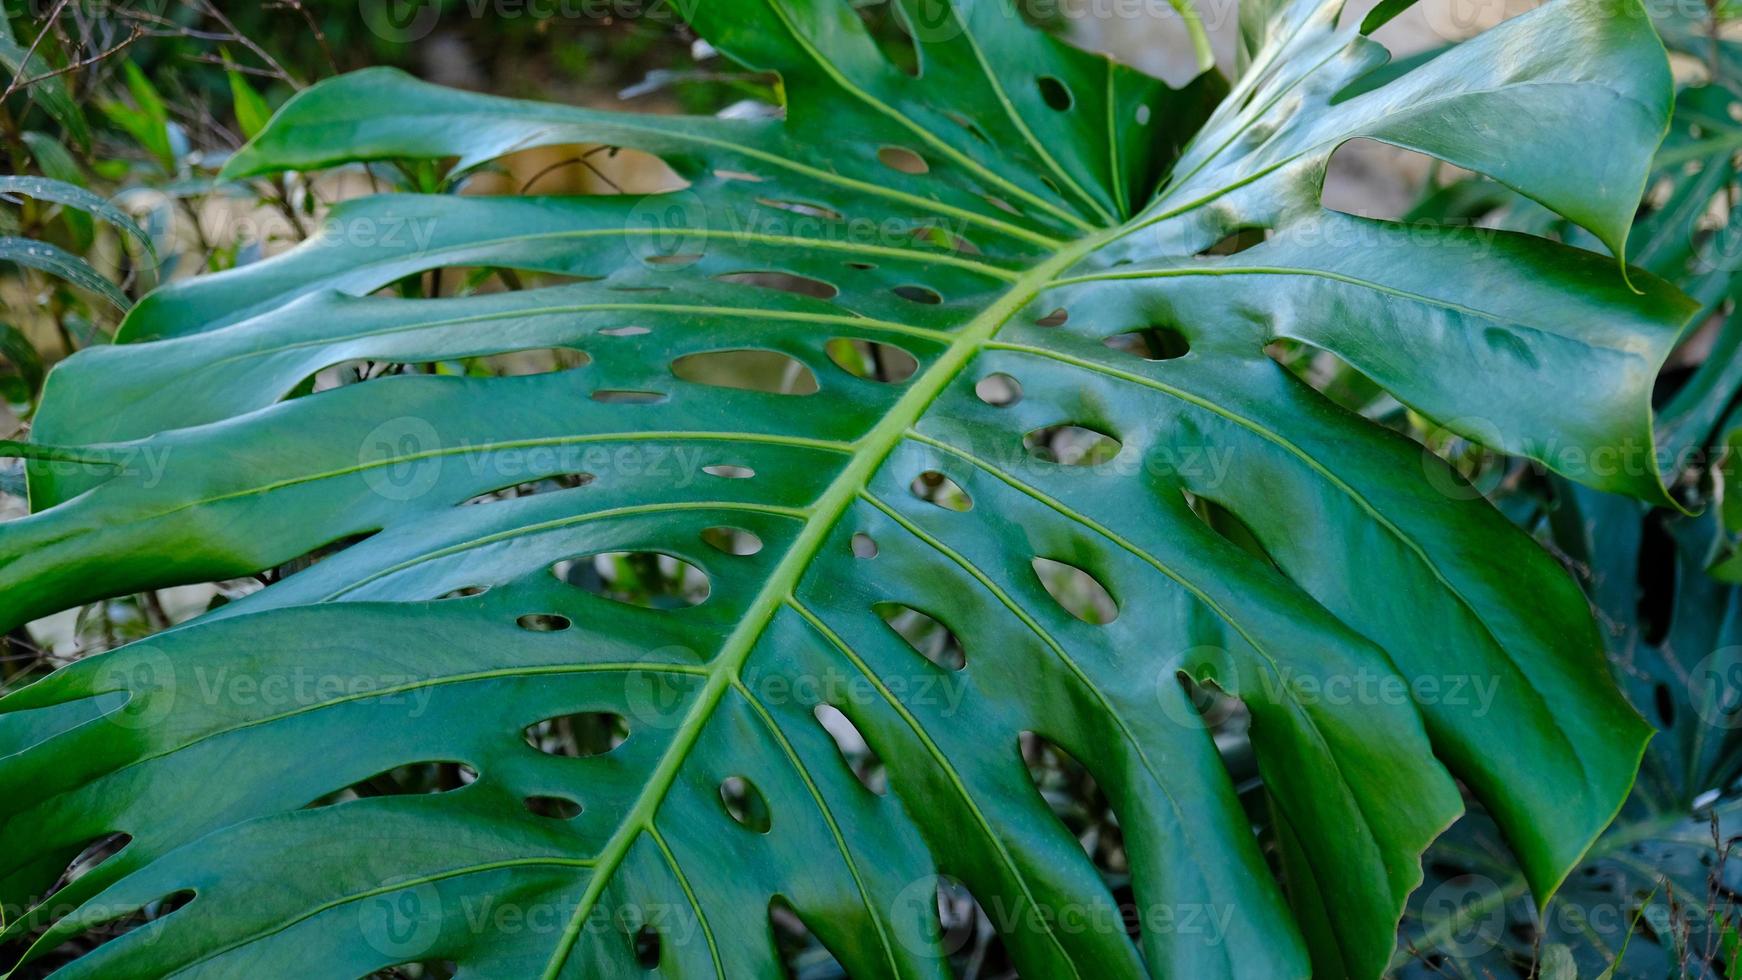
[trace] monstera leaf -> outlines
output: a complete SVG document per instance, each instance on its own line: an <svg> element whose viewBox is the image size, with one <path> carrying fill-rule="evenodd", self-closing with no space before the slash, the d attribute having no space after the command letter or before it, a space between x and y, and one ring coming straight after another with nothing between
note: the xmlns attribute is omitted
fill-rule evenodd
<svg viewBox="0 0 1742 980"><path fill-rule="evenodd" d="M1557 541L1591 571L1589 591L1608 627L1613 667L1630 697L1659 728L1627 806L1545 910L1530 903L1527 881L1509 858L1493 822L1478 812L1468 815L1428 852L1429 879L1410 902L1398 964L1401 977L1549 976L1554 959L1564 959L1579 977L1732 977L1739 964L1733 894L1742 886L1742 867L1732 854L1742 821L1742 595L1706 575L1702 565L1717 529L1716 514L1680 521L1622 499L1563 486Z"/></svg>
<svg viewBox="0 0 1742 980"><path fill-rule="evenodd" d="M1651 453L1649 388L1692 305L1658 280L1617 263L1671 100L1665 55L1636 4L1550 3L1377 88L1349 89L1387 57L1329 1L1282 6L1232 91L1212 73L1178 90L1056 41L995 0L903 3L920 69L909 75L844 1L714 0L696 6L694 28L748 68L779 73L785 114L757 120L624 116L445 91L384 70L344 76L299 94L227 168L231 178L359 161L451 161L456 175L522 148L581 142L660 156L688 187L671 193L568 198L393 194L337 207L316 239L280 258L158 291L133 308L111 347L82 352L52 372L29 445L32 515L0 527L1 626L107 595L321 560L189 625L69 667L0 701L0 889L29 962L54 962L79 935L149 921L65 964L57 976L357 976L399 964L452 961L463 977L770 976L781 970L771 922L802 923L852 976L945 976L939 887L977 900L1023 976L1378 976L1426 846L1462 812L1455 776L1492 812L1539 902L1551 894L1626 798L1649 729L1604 677L1600 640L1577 587L1559 566L1419 446L1337 407L1265 355L1277 339L1328 350L1445 427L1601 488L1665 500ZM1401 224L1326 211L1317 193L1332 151L1356 137L1390 142L1488 175L1588 229L1613 255L1478 228ZM1080 761L1107 795L1126 840L1133 903L1121 904L1033 785L1018 750L1025 733ZM1276 834L1269 863L1182 678L1243 700ZM526 270L578 280L546 288L435 299L375 295L418 274L451 267ZM418 365L555 348L582 366L530 376L480 377ZM346 788L438 762L437 792L349 798ZM357 360L405 367L327 390L307 379ZM678 583L639 605L624 579L663 567ZM774 366L779 385L709 367L723 354Z"/></svg>

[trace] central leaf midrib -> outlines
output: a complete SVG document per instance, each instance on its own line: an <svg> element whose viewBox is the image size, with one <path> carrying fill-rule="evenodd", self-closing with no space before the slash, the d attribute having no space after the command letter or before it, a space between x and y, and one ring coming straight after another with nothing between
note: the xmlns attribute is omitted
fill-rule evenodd
<svg viewBox="0 0 1742 980"><path fill-rule="evenodd" d="M913 426L948 385L1013 316L1060 275L1121 231L1114 226L1073 242L1017 278L1003 295L970 321L935 363L916 376L907 391L874 427L857 441L852 459L820 495L803 529L769 576L710 665L706 681L640 796L596 858L596 868L543 974L543 980L556 980L601 894L641 833L651 828L654 817L705 726L775 615L797 586L831 532Z"/></svg>

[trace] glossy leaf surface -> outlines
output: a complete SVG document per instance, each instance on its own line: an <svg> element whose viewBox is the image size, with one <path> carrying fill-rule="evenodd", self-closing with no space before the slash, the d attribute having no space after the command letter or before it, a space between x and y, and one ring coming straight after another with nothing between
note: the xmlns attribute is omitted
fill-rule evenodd
<svg viewBox="0 0 1742 980"><path fill-rule="evenodd" d="M1352 218L1318 204L1330 153L1353 137L1391 141L1489 175L1585 227L1618 253L1670 106L1665 55L1637 6L1546 5L1376 90L1338 97L1385 56L1324 2L1282 6L1234 91L1210 75L1178 91L1030 29L998 1L910 4L921 76L894 67L846 3L712 0L695 8L696 30L744 65L781 74L785 118L754 121L608 114L442 90L385 70L347 75L297 95L228 167L232 178L367 160L453 158L459 172L525 147L584 141L656 153L689 185L669 194L562 198L392 194L343 204L313 241L282 257L155 292L132 309L113 346L84 351L51 373L33 430L32 516L0 526L5 626L105 595L253 573L361 536L346 549L186 627L73 666L0 702L0 793L7 903L42 895L91 839L125 832L129 844L43 907L89 902L37 941L40 952L89 926L191 890L189 904L63 968L80 976L360 975L399 963L451 959L465 976L776 976L769 906L783 901L854 977L944 975L935 899L940 877L959 881L998 922L1024 976L1379 976L1424 849L1462 810L1454 774L1484 801L1545 899L1625 799L1648 729L1603 676L1600 641L1577 588L1555 563L1420 447L1338 408L1264 354L1280 338L1329 350L1441 424L1603 488L1663 499L1651 452L1649 388L1691 305L1659 280L1603 256L1520 235ZM1030 731L1082 762L1107 793L1128 843L1138 928L1129 936L1108 885L1032 786L1017 749ZM1268 865L1181 675L1243 699L1281 842L1281 881ZM356 359L409 366L547 347L582 351L584 365L524 378L405 373L307 394L307 378ZM411 275L458 266L572 276L565 286L433 300L370 295ZM816 381L812 394L712 385L676 365L725 350L788 358ZM478 778L446 792L307 805L397 766L463 764ZM558 759L529 746L524 731L556 717L621 717L628 737L603 753ZM618 601L596 575L628 552L695 573L650 608ZM862 786L817 716L828 703L886 766L887 794ZM839 339L899 347L916 365L903 381L865 377L828 352ZM1093 578L1095 614L1065 608L1035 559ZM913 645L879 611L895 606L933 620L960 643ZM1486 704L1422 694L1423 678L1490 685ZM1110 439L1091 452L1033 448L1067 430ZM557 476L582 486L506 500L496 491ZM503 906L547 927L506 928L478 910ZM1262 242L1230 256L1212 247L1258 228ZM1217 929L1176 927L1194 909Z"/></svg>

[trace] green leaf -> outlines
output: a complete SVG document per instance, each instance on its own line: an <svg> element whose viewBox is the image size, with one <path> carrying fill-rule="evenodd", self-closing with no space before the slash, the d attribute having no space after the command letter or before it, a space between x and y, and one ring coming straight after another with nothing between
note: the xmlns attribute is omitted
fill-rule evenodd
<svg viewBox="0 0 1742 980"><path fill-rule="evenodd" d="M20 408L27 409L32 405L41 386L45 371L43 362L39 353L23 333L10 324L0 323L0 361L11 368L10 377L0 375L0 388L16 410Z"/></svg>
<svg viewBox="0 0 1742 980"><path fill-rule="evenodd" d="M68 91L65 75L53 75L53 70L44 59L11 37L0 37L0 68L9 78L38 79L19 90L66 130L67 135L81 148L89 147L91 140L89 125L79 104Z"/></svg>
<svg viewBox="0 0 1742 980"><path fill-rule="evenodd" d="M1714 475L1717 486L1718 512L1729 538L1721 546L1718 556L1709 569L1710 574L1722 581L1742 584L1742 549L1736 545L1737 538L1742 536L1742 427L1730 432L1720 446L1721 451Z"/></svg>
<svg viewBox="0 0 1742 980"><path fill-rule="evenodd" d="M1433 873L1411 900L1396 968L1400 978L1527 975L1539 951L1560 948L1580 977L1681 976L1717 980L1724 976L1711 956L1723 953L1738 920L1730 895L1742 882L1742 868L1730 852L1742 815L1742 592L1706 577L1701 567L1715 531L1716 517L1680 518L1626 500L1561 486L1557 542L1590 570L1591 597L1609 626L1610 656L1626 692L1660 730L1645 758L1638 781L1624 809L1545 910L1528 900L1526 879L1507 857L1504 840L1486 815L1471 813L1428 852ZM1550 959L1544 954L1541 975L1549 976Z"/></svg>
<svg viewBox="0 0 1742 980"><path fill-rule="evenodd" d="M49 134L38 131L30 131L23 134L22 138L37 166L46 177L80 187L86 186L84 175L71 154L62 143ZM64 210L60 218L72 232L75 249L82 253L88 251L94 241L94 223L89 215L76 209Z"/></svg>
<svg viewBox="0 0 1742 980"><path fill-rule="evenodd" d="M169 131L168 111L155 87L134 61L124 61L122 66L132 105L112 100L99 102L99 107L110 122L127 132L153 159L166 174L176 174L177 162Z"/></svg>
<svg viewBox="0 0 1742 980"><path fill-rule="evenodd" d="M62 180L18 175L0 175L0 194L19 194L37 199L61 204L100 218L132 237L155 257L155 247L149 234L127 213L102 196Z"/></svg>
<svg viewBox="0 0 1742 980"><path fill-rule="evenodd" d="M1555 562L1422 447L1340 409L1264 354L1277 338L1322 347L1440 424L1601 487L1666 500L1652 453L1650 387L1693 305L1644 271L1629 290L1611 258L1522 235L1358 219L1322 208L1318 184L1337 145L1362 136L1406 145L1500 180L1620 249L1671 99L1664 53L1639 7L1551 3L1370 92L1338 98L1384 57L1326 2L1285 5L1234 91L1210 74L1178 91L1028 28L1001 2L909 3L921 77L893 66L846 2L720 0L695 7L696 31L745 66L781 75L785 118L730 120L604 113L449 91L374 69L303 90L224 169L225 180L360 161L453 159L459 177L515 149L572 142L658 154L688 186L665 194L559 198L396 193L341 204L315 238L281 257L160 289L131 310L112 345L80 352L52 372L32 432L31 480L32 516L0 526L0 628L98 598L285 567L301 570L172 632L75 664L0 702L0 809L12 862L0 901L30 904L92 838L126 832L131 842L43 906L88 905L51 926L39 907L12 934L47 926L33 956L111 917L193 890L193 903L62 968L67 977L138 973L363 975L398 963L447 959L480 976L639 975L638 949L669 975L776 976L769 907L785 902L852 976L944 976L935 898L943 875L980 901L1023 976L1379 977L1424 849L1463 809L1455 776L1494 814L1539 901L1546 901L1626 798L1649 729L1602 674L1600 638L1577 587ZM1107 794L1125 837L1140 937L1128 940L1114 893L1028 779L1017 748L1030 731L1081 762ZM1182 676L1244 702L1284 873L1275 877ZM527 747L527 726L587 711L623 718L628 740L600 755L553 760ZM575 279L546 288L435 299L376 294L446 268L496 268ZM398 766L467 765L478 779L451 792L307 805ZM417 366L548 348L582 350L587 364L528 378L426 373ZM915 369L872 378L827 351L838 338L896 349ZM780 385L692 369L698 357L745 351L783 363ZM833 738L845 724L887 768L886 796L860 785ZM904 606L960 641L912 644L883 618ZM395 368L333 389L309 379L357 360ZM494 902L551 925L512 931L476 917ZM706 576L647 587L655 553ZM718 548L720 527L748 533L759 549ZM1065 590L1046 559L1095 580Z"/></svg>
<svg viewBox="0 0 1742 980"><path fill-rule="evenodd" d="M0 237L0 261L47 272L82 288L100 295L120 310L126 310L131 303L121 290L83 259L49 243L21 237Z"/></svg>
<svg viewBox="0 0 1742 980"><path fill-rule="evenodd" d="M242 73L228 69L227 74L233 102L233 109L239 126L245 138L252 139L264 129L272 113L264 98L251 87Z"/></svg>

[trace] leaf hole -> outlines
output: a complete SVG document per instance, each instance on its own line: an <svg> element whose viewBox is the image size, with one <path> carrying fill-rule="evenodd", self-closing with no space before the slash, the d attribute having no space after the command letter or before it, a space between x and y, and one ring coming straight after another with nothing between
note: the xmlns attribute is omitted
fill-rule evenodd
<svg viewBox="0 0 1742 980"><path fill-rule="evenodd" d="M681 380L713 386L775 394L804 396L816 393L820 389L814 372L807 366L791 356L774 351L759 349L728 349L684 355L671 362L671 371Z"/></svg>
<svg viewBox="0 0 1742 980"><path fill-rule="evenodd" d="M516 623L522 629L533 632L559 632L569 629L573 623L566 617L559 614L541 614L525 614L517 618Z"/></svg>
<svg viewBox="0 0 1742 980"><path fill-rule="evenodd" d="M1235 230L1213 244L1198 252L1197 257L1227 256L1237 254L1266 241L1270 236L1270 230L1262 227L1244 227Z"/></svg>
<svg viewBox="0 0 1742 980"><path fill-rule="evenodd" d="M1067 466L1089 467L1102 465L1116 457L1122 448L1122 443L1114 437L1093 429L1074 424L1061 424L1032 430L1024 436L1023 445L1030 454L1044 461Z"/></svg>
<svg viewBox="0 0 1742 980"><path fill-rule="evenodd" d="M641 261L651 266L685 266L694 264L705 257L704 253L694 252L676 253L666 254L656 252L639 256Z"/></svg>
<svg viewBox="0 0 1742 980"><path fill-rule="evenodd" d="M719 795L726 812L735 822L754 833L767 834L771 828L771 816L767 802L760 791L750 780L742 776L732 776L724 780L719 787Z"/></svg>
<svg viewBox="0 0 1742 980"><path fill-rule="evenodd" d="M921 175L929 172L929 166L922 156L910 149L892 145L879 148L877 156L880 162L892 169L910 175Z"/></svg>
<svg viewBox="0 0 1742 980"><path fill-rule="evenodd" d="M1667 684L1659 683L1654 686L1654 705L1664 730L1669 730L1674 727L1676 716L1676 704L1671 690Z"/></svg>
<svg viewBox="0 0 1742 980"><path fill-rule="evenodd" d="M833 741L847 767L867 790L878 796L886 795L888 788L887 772L880 758L850 719L835 706L827 703L820 703L813 709L814 716Z"/></svg>
<svg viewBox="0 0 1742 980"><path fill-rule="evenodd" d="M887 0L863 0L852 5L865 24L866 33L872 38L891 66L908 76L918 78L921 73L921 57L914 40L915 32L911 26L908 11L898 3Z"/></svg>
<svg viewBox="0 0 1742 980"><path fill-rule="evenodd" d="M1339 406L1359 415L1381 395L1381 389L1335 353L1291 338L1275 338L1262 348L1265 355L1300 380ZM1493 470L1504 468L1504 461L1489 453L1482 447L1448 431L1440 431L1438 439L1429 438L1429 448L1475 485Z"/></svg>
<svg viewBox="0 0 1742 980"><path fill-rule="evenodd" d="M937 305L942 303L943 299L939 293L931 288L919 285L907 284L894 287L891 291L899 297L912 302L924 305Z"/></svg>
<svg viewBox="0 0 1742 980"><path fill-rule="evenodd" d="M747 556L756 554L764 547L761 539L751 531L737 527L721 525L707 528L701 532L701 537L704 542L728 555Z"/></svg>
<svg viewBox="0 0 1742 980"><path fill-rule="evenodd" d="M991 926L996 920L990 917L965 884L953 876L938 874L936 878L936 889L933 901L938 924L937 944L941 951L973 949L975 956L984 962L1011 963L1009 952L996 928Z"/></svg>
<svg viewBox="0 0 1742 980"><path fill-rule="evenodd" d="M965 649L953 632L932 616L904 604L893 602L878 602L872 608L891 629L917 652L935 665L950 671L961 671L966 665Z"/></svg>
<svg viewBox="0 0 1742 980"><path fill-rule="evenodd" d="M1048 107L1056 111L1063 112L1071 109L1074 101L1070 91L1060 79L1052 76L1040 76L1037 80L1037 85L1042 98Z"/></svg>
<svg viewBox="0 0 1742 980"><path fill-rule="evenodd" d="M825 351L833 363L854 377L886 383L900 383L911 377L918 369L917 359L900 347L879 342L834 337L825 346Z"/></svg>
<svg viewBox="0 0 1742 980"><path fill-rule="evenodd" d="M523 804L529 813L543 818L561 820L571 820L580 815L583 809L580 804L562 797L541 795L525 797Z"/></svg>
<svg viewBox="0 0 1742 980"><path fill-rule="evenodd" d="M461 598L467 598L481 595L489 591L489 586L467 586L447 592L437 597L437 601Z"/></svg>
<svg viewBox="0 0 1742 980"><path fill-rule="evenodd" d="M668 397L665 393L653 391L616 389L600 389L592 392L591 396L593 400L603 403L616 404L655 404L663 401Z"/></svg>
<svg viewBox="0 0 1742 980"><path fill-rule="evenodd" d="M478 771L466 764L452 761L428 761L402 765L383 771L337 791L325 795L308 804L304 809L314 809L373 797L396 796L436 795L464 788L478 779Z"/></svg>
<svg viewBox="0 0 1742 980"><path fill-rule="evenodd" d="M1004 199L994 195L983 195L985 200L990 204L996 208L1012 215L1019 216L1024 216L1024 212Z"/></svg>
<svg viewBox="0 0 1742 980"><path fill-rule="evenodd" d="M966 512L972 508L972 501L968 494L954 481L939 471L929 470L923 472L916 477L910 486L910 491L918 498L948 510Z"/></svg>
<svg viewBox="0 0 1742 980"><path fill-rule="evenodd" d="M961 127L982 144L990 145L991 139L980 126L971 119L957 112L946 113L951 120Z"/></svg>
<svg viewBox="0 0 1742 980"><path fill-rule="evenodd" d="M95 838L83 846L69 862L57 881L45 894L51 895L72 884L121 852L133 839L131 835L124 833L109 833Z"/></svg>
<svg viewBox="0 0 1742 980"><path fill-rule="evenodd" d="M1327 209L1366 218L1397 222L1407 220L1416 199L1412 182L1405 174L1434 174L1441 164L1432 155L1367 138L1353 138L1337 146L1327 163L1321 186L1320 204Z"/></svg>
<svg viewBox="0 0 1742 980"><path fill-rule="evenodd" d="M717 281L780 291L825 300L833 299L839 292L837 287L819 279L776 270L764 270L727 273L716 276Z"/></svg>
<svg viewBox="0 0 1742 980"><path fill-rule="evenodd" d="M463 502L462 506L476 506L561 490L583 487L593 482L595 478L592 474L583 472L557 474L494 489L474 496Z"/></svg>
<svg viewBox="0 0 1742 980"><path fill-rule="evenodd" d="M1226 506L1206 496L1186 492L1185 496L1189 507L1210 529L1227 541L1248 554L1262 561L1280 574L1284 574L1250 525Z"/></svg>
<svg viewBox="0 0 1742 980"><path fill-rule="evenodd" d="M598 333L604 336L621 337L645 335L651 332L649 327L637 325L600 329Z"/></svg>
<svg viewBox="0 0 1742 980"><path fill-rule="evenodd" d="M608 711L584 711L550 717L527 726L522 731L522 736L528 745L543 754L569 758L586 758L602 755L615 749L629 737L630 729L624 716Z"/></svg>
<svg viewBox="0 0 1742 980"><path fill-rule="evenodd" d="M145 904L136 910L99 921L86 920L80 933L38 956L33 963L64 964L74 959L92 955L93 951L120 939L135 930L151 926L192 903L198 894L192 889L183 889ZM48 974L15 967L7 977L44 976ZM80 914L95 916L103 913L100 906L89 906ZM153 940L148 936L145 945Z"/></svg>
<svg viewBox="0 0 1742 980"><path fill-rule="evenodd" d="M320 546L277 567L267 574L272 582L281 581L289 577L331 558L379 533L377 530L347 536Z"/></svg>
<svg viewBox="0 0 1742 980"><path fill-rule="evenodd" d="M1011 375L1001 372L996 372L983 377L975 384L975 394L985 403L991 406L1001 408L1013 405L1021 400L1023 392L1020 382Z"/></svg>
<svg viewBox="0 0 1742 980"><path fill-rule="evenodd" d="M984 254L971 240L947 228L930 224L917 227L912 232L915 241L921 244L927 244L947 249L958 254L976 256Z"/></svg>
<svg viewBox="0 0 1742 980"><path fill-rule="evenodd" d="M874 558L879 554L879 549L875 539L865 532L857 532L852 535L850 544L853 555L860 559L869 559Z"/></svg>
<svg viewBox="0 0 1742 980"><path fill-rule="evenodd" d="M316 393L396 375L421 374L461 375L471 377L521 377L565 372L583 367L592 361L588 354L575 348L554 347L510 351L486 355L414 362L362 359L347 361L321 369L297 388Z"/></svg>
<svg viewBox="0 0 1742 980"><path fill-rule="evenodd" d="M367 980L451 980L457 975L458 967L454 961L414 961L397 964L384 970L370 974Z"/></svg>
<svg viewBox="0 0 1742 980"><path fill-rule="evenodd" d="M1111 349L1150 361L1170 360L1185 356L1190 350L1190 345L1184 334L1175 328L1159 326L1153 326L1138 330L1115 334L1104 339L1103 343Z"/></svg>
<svg viewBox="0 0 1742 980"><path fill-rule="evenodd" d="M660 933L650 924L642 926L632 937L632 945L636 961L643 969L652 970L659 967L662 957L662 939Z"/></svg>
<svg viewBox="0 0 1742 980"><path fill-rule="evenodd" d="M730 464L710 464L702 467L703 472L712 476L725 479L750 479L756 475L755 470L746 466Z"/></svg>
<svg viewBox="0 0 1742 980"><path fill-rule="evenodd" d="M1093 776L1082 762L1051 739L1031 731L1022 731L1018 738L1018 751L1038 792L1053 814L1078 841L1091 861L1105 874L1116 876L1129 874L1130 868L1118 819L1104 793Z"/></svg>
<svg viewBox="0 0 1742 980"><path fill-rule="evenodd" d="M1114 621L1118 614L1118 606L1105 586L1089 572L1075 565L1049 558L1035 557L1031 564L1041 584L1059 606L1076 618L1092 625L1105 625Z"/></svg>
<svg viewBox="0 0 1742 980"><path fill-rule="evenodd" d="M1642 522L1636 562L1637 597L1635 611L1642 639L1648 646L1659 646L1667 639L1673 621L1679 574L1676 543L1662 520L1654 513Z"/></svg>
<svg viewBox="0 0 1742 980"><path fill-rule="evenodd" d="M1065 308L1059 307L1035 321L1037 326L1052 328L1062 326L1068 321L1069 315Z"/></svg>
<svg viewBox="0 0 1742 980"><path fill-rule="evenodd" d="M699 568L683 560L664 553L648 551L621 551L596 554L557 562L550 569L558 580L605 598L639 607L669 610L698 605L706 599L711 589L709 577Z"/></svg>
<svg viewBox="0 0 1742 980"><path fill-rule="evenodd" d="M816 218L829 221L839 221L844 218L840 212L818 205L796 201L757 197L756 203L776 209L786 211L806 217Z"/></svg>
<svg viewBox="0 0 1742 980"><path fill-rule="evenodd" d="M810 980L823 977L844 978L848 976L833 953L814 935L794 908L784 897L777 895L771 899L768 909L768 917L783 975L790 980Z"/></svg>

